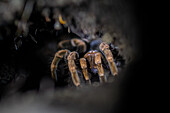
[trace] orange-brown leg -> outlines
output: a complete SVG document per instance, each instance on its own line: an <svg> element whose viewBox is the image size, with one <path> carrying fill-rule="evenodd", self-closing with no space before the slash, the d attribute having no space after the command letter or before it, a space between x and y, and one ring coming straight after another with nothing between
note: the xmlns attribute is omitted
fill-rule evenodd
<svg viewBox="0 0 170 113"><path fill-rule="evenodd" d="M82 50L82 52L85 52L87 48L86 45L86 44L83 40L74 38L75 39L71 39L71 42L72 46L77 47L77 48Z"/></svg>
<svg viewBox="0 0 170 113"><path fill-rule="evenodd" d="M51 75L53 79L57 80L57 75L56 70L58 66L59 61L66 55L69 54L69 50L65 49L66 50L61 50L57 52L56 53L53 60L51 64Z"/></svg>
<svg viewBox="0 0 170 113"><path fill-rule="evenodd" d="M106 76L105 77L104 72L101 60L101 52L100 54L99 52L95 54L95 64L98 66L96 66L98 71L99 79L100 77L100 82L102 82L102 83L107 81Z"/></svg>
<svg viewBox="0 0 170 113"><path fill-rule="evenodd" d="M85 58L81 58L80 60L80 64L82 69L85 80L86 80L90 85L91 83L88 72L87 67L87 63Z"/></svg>
<svg viewBox="0 0 170 113"><path fill-rule="evenodd" d="M94 50L90 51L84 55L84 58L88 58L87 59L90 64L90 68L94 68L98 70L98 74L99 76L100 82L106 82L107 80L104 74L104 71L101 60L101 56L102 56L100 52L96 51L92 51Z"/></svg>
<svg viewBox="0 0 170 113"><path fill-rule="evenodd" d="M77 59L78 53L74 51L75 52L72 52L69 54L67 58L68 62L69 72L70 70L71 75L74 85L78 87L79 85L80 87L80 79L77 72L76 67L75 60Z"/></svg>
<svg viewBox="0 0 170 113"><path fill-rule="evenodd" d="M99 47L99 48L104 54L107 61L109 65L109 67L113 76L116 76L118 74L118 70L116 64L115 64L113 56L111 50L109 49L109 45L107 43L103 42L102 42Z"/></svg>

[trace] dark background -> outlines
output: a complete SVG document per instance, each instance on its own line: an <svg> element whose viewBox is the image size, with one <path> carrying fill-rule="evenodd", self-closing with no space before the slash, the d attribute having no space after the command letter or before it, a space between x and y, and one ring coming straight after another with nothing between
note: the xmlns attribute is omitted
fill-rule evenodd
<svg viewBox="0 0 170 113"><path fill-rule="evenodd" d="M142 54L140 58L135 61L135 62L131 63L126 74L127 75L122 83L121 83L123 87L121 90L122 97L120 101L119 102L116 112L123 112L125 113L130 112L135 113L135 112L139 113L146 112L153 112L154 108L151 108L154 106L152 98L154 98L154 94L150 93L156 88L154 88L155 86L153 82L155 79L157 71L155 73L151 70L155 68L154 63L156 61L154 57L155 57L155 51L157 51L159 47L156 50L155 46L156 47L154 42L159 39L155 32L157 31L158 26L154 24L156 24L156 18L162 18L159 16L158 9L160 8L161 10L162 6L156 1L138 0L130 0L129 2L131 3L134 9L134 15L138 22L140 31L140 34L137 39L139 43L139 54ZM159 7L156 6L161 6L158 8Z"/></svg>
<svg viewBox="0 0 170 113"><path fill-rule="evenodd" d="M152 75L152 73L150 73L150 66L152 66L153 65L151 60L149 60L153 58L150 52L154 50L150 46L151 42L153 38L151 37L149 32L153 31L149 29L152 26L153 20L149 18L154 14L154 3L150 1L151 2L144 0L129 0L125 2L127 2L133 10L131 10L137 23L138 28L137 26L138 31L137 36L135 39L136 41L138 54L140 54L138 58L133 61L128 65L126 75L125 73L124 77L122 81L121 79L119 91L120 89L120 94L119 101L118 101L112 111L118 113L123 112L125 113L128 112L136 113L145 112L149 107L150 100L147 98L150 97L148 87L148 80Z"/></svg>

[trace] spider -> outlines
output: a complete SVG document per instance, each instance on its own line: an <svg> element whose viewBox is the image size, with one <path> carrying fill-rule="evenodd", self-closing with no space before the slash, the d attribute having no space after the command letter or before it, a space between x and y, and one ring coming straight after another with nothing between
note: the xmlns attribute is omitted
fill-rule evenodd
<svg viewBox="0 0 170 113"><path fill-rule="evenodd" d="M118 70L117 66L115 62L114 56L112 52L111 46L105 42L100 43L99 48L99 50L91 50L87 51L87 44L83 40L76 38L75 38L68 40L64 40L58 43L58 45L61 50L60 50L56 52L51 64L51 76L57 83L58 79L58 74L56 70L57 70L59 66L59 63L62 59L66 62L64 62L67 66L69 70L69 75L70 75L72 79L72 83L77 87L78 87L82 84L81 83L80 77L78 72L81 71L83 75L83 79L86 83L91 84L91 80L93 77L94 76L90 76L90 74L89 70L91 70L92 74L96 74L94 73L97 72L100 83L104 83L107 82L107 77L105 74L103 66L108 64L108 66L113 76L117 76L118 72ZM68 50L72 48L75 47L74 51Z"/></svg>
<svg viewBox="0 0 170 113"><path fill-rule="evenodd" d="M86 83L91 84L93 77L92 75L98 74L98 80L102 83L108 82L107 81L107 77L105 73L104 72L105 68L110 70L112 75L115 76L119 73L118 72L117 66L115 63L115 59L113 58L118 56L117 52L114 57L113 52L119 51L115 48L110 43L110 45L105 42L97 43L97 44L101 44L98 46L99 50L94 49L88 46L96 45L89 42L93 42L91 41L86 40L78 36L71 31L65 20L63 20L61 14L58 15L60 16L52 16L56 19L55 20L54 28L58 31L60 27L56 27L59 25L62 25L68 28L68 36L62 37L58 44L58 50L55 54L51 64L51 77L57 82L62 80L59 79L63 77L59 77L57 71L59 67L59 65L63 65L64 62L65 66L65 67L61 69L60 70L67 68L72 79L72 83L77 87L81 85L82 80L80 80L80 77L83 73L83 79ZM43 14L47 22L49 22L50 21L49 16L49 10L45 9ZM65 73L60 72L60 76L65 75ZM59 18L56 18L54 17L58 17ZM93 49L89 49L90 48L91 48Z"/></svg>
<svg viewBox="0 0 170 113"><path fill-rule="evenodd" d="M71 83L77 87L81 86L84 82L88 84L92 84L95 81L103 83L107 82L108 76L105 72L109 70L113 76L116 76L118 73L119 60L118 59L122 60L122 58L118 53L118 49L112 45L104 42L92 40L88 40L84 38L86 37L81 38L81 37L74 33L73 33L66 20L65 21L60 13L55 13L51 15L53 15L53 19L50 17L51 13L49 9L44 9L41 16L39 16L44 18L43 20L42 18L42 23L45 27L44 29L35 25L31 25L27 27L29 27L29 35L30 37L35 43L38 47L44 45L42 44L46 44L50 46L44 46L45 49L40 49L40 51L37 50L35 53L38 52L36 55L38 55L43 58L43 62L48 63L45 62L51 54L54 51L55 54L51 64L51 77L54 79L57 86L63 86L67 85ZM21 34L25 33L26 34L23 28L18 27L19 31L23 31L18 33L18 31L17 30L17 34ZM47 35L49 40L49 45L47 39ZM99 49L94 48L97 45ZM32 75L30 78L34 78ZM39 82L40 77L36 77L39 78L38 81ZM45 26L43 23L46 22ZM37 83L35 78L35 83ZM55 46L57 43L57 47ZM54 50L57 50L57 52L55 51ZM41 36L41 41L40 39Z"/></svg>
<svg viewBox="0 0 170 113"><path fill-rule="evenodd" d="M61 15L59 15L59 22L61 25L67 26L68 30L68 34L59 39L58 46L58 50L55 54L51 64L51 77L57 82L62 80L59 79L64 78L58 76L57 71L61 62L65 64L64 67L61 66L64 71L65 67L68 68L69 74L70 75L72 79L72 83L77 87L81 85L81 82L80 77L83 73L83 79L86 83L91 84L91 80L94 77L89 75L95 75L97 72L98 76L98 80L102 83L108 82L107 81L107 76L105 75L103 66L107 69L108 66L113 76L116 76L118 73L117 64L116 66L115 61L113 53L116 52L115 55L117 58L118 54L118 50L112 45L105 42L100 42L102 41L97 42L97 45L100 44L99 46L99 50L94 49L93 47L88 47L96 45L95 39L94 41L85 40L74 33L73 33L67 25L67 22L63 20L62 19ZM45 18L49 18L48 15L45 15ZM60 73L60 76L61 76L66 73ZM57 31L55 24L56 24L55 22L54 27ZM57 19L56 22L58 22ZM48 20L50 19L45 19Z"/></svg>

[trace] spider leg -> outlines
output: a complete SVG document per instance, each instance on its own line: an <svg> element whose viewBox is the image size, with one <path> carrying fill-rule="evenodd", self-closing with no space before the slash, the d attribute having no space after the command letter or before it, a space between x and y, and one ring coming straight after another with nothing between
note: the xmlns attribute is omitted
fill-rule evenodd
<svg viewBox="0 0 170 113"><path fill-rule="evenodd" d="M106 75L105 77L104 72L101 60L101 53L97 52L95 55L95 64L98 66L96 66L98 71L99 79L100 77L100 82L103 82L101 83L106 82L107 82Z"/></svg>
<svg viewBox="0 0 170 113"><path fill-rule="evenodd" d="M68 45L69 45L70 41L71 40L62 40L64 41L60 41L58 45L60 48L66 48L63 46Z"/></svg>
<svg viewBox="0 0 170 113"><path fill-rule="evenodd" d="M65 49L66 50L61 50L57 52L56 53L54 58L51 64L51 74L52 78L56 80L57 82L57 75L56 70L58 66L59 61L67 54L69 53L69 50Z"/></svg>
<svg viewBox="0 0 170 113"><path fill-rule="evenodd" d="M51 22L51 20L49 16L50 16L50 9L49 8L45 8L44 10L43 8L42 14L45 18L46 23L47 22Z"/></svg>
<svg viewBox="0 0 170 113"><path fill-rule="evenodd" d="M73 47L77 47L79 51L80 50L84 50L81 52L85 52L87 50L86 43L82 40L74 38L75 39L71 39L71 43Z"/></svg>
<svg viewBox="0 0 170 113"><path fill-rule="evenodd" d="M80 64L82 69L85 80L90 84L91 84L91 81L90 81L88 72L87 67L87 63L85 58L81 58L80 60Z"/></svg>
<svg viewBox="0 0 170 113"><path fill-rule="evenodd" d="M93 69L97 69L99 77L101 83L106 82L107 82L106 76L104 74L104 70L102 65L102 61L101 60L102 56L100 52L92 50L93 51L90 51L84 55L84 59L85 57L88 61L90 65L90 68Z"/></svg>
<svg viewBox="0 0 170 113"><path fill-rule="evenodd" d="M72 80L75 86L78 86L76 87L80 86L80 79L77 72L75 62L77 56L78 58L78 53L74 51L75 52L71 52L68 56L68 58L67 56L69 70L71 74Z"/></svg>
<svg viewBox="0 0 170 113"><path fill-rule="evenodd" d="M112 75L115 76L118 74L118 70L116 65L114 61L113 55L110 49L109 50L109 45L107 43L103 42L102 42L99 47L100 51L102 51L109 65Z"/></svg>

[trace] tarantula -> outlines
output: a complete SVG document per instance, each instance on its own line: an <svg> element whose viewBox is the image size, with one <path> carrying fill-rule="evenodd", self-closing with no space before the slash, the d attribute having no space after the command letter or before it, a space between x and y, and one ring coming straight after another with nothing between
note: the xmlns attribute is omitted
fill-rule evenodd
<svg viewBox="0 0 170 113"><path fill-rule="evenodd" d="M27 77L22 89L24 90L36 88L37 90L39 87L40 81L43 75L51 71L51 77L55 80L56 86L65 86L69 84L72 84L78 87L81 83L85 83L89 84L100 81L102 83L107 82L108 74L104 73L110 69L112 75L115 76L118 74L118 67L123 65L124 61L121 55L119 55L117 47L115 47L111 44L108 44L104 42L101 42L101 39L98 40L94 39L88 41L86 37L78 36L78 32L74 33L71 28L72 23L67 23L67 21L63 18L61 13L56 11L52 8L46 8L40 11L33 9L33 3L28 1L27 5L31 5L32 9L26 12L27 8L24 9L22 16L20 21L17 21L15 26L16 27L12 28L17 30L12 32L12 36L15 35L14 42L15 48L16 50L14 54L14 58L17 63L16 64L17 70L22 69L27 71L28 69L31 74ZM54 56L51 65L51 69L48 65L50 56ZM80 32L85 35L89 35L85 33L82 33L80 28ZM100 38L101 38L100 33L98 33Z"/></svg>
<svg viewBox="0 0 170 113"><path fill-rule="evenodd" d="M61 50L57 51L51 64L51 75L54 80L58 81L58 76L56 70L58 69L59 63L63 58L65 62L63 63L66 63L69 69L69 72L71 76L73 84L78 87L79 86L81 85L81 82L78 71L82 71L80 73L82 72L84 77L83 77L86 83L91 84L91 80L93 77L93 75L91 77L89 71L93 74L94 74L97 72L99 77L99 81L102 83L108 82L107 81L107 76L105 75L103 66L104 64L106 68L107 63L112 75L115 76L118 74L118 70L117 65L115 62L114 56L112 52L116 50L117 49L113 48L113 44L112 46L104 42L100 43L99 47L99 51L97 50L87 50L87 45L83 40L76 38L75 38L68 40L64 40L58 43L59 48L61 48ZM75 47L75 51L70 51L69 48L72 49L70 48ZM115 54L115 56L116 58L118 54ZM68 46L69 44L70 46L70 47ZM81 66L81 70L80 68Z"/></svg>
<svg viewBox="0 0 170 113"><path fill-rule="evenodd" d="M81 82L85 81L86 83L91 84L91 80L95 74L97 73L99 77L98 80L102 83L107 82L107 76L105 75L103 65L107 70L109 66L112 75L115 76L118 74L118 70L117 66L120 65L120 62L116 64L115 61L117 62L118 60L118 56L123 62L123 58L119 55L118 54L118 49L111 44L110 45L104 42L100 41L96 43L94 39L94 41L89 41L80 37L71 31L67 24L67 22L63 20L61 15L59 14L58 18L55 19L54 29L58 30L62 29L58 26L62 26L67 29L68 33L67 36L62 37L58 44L58 50L55 54L51 64L51 76L56 82L60 81L58 75L57 76L57 71L61 62L65 64L64 68L62 66L61 70L66 68L68 68L69 73L69 77L71 75L72 82L76 87L80 86ZM48 15L44 13L44 15L46 22L50 22L51 21ZM91 47L95 45L99 45L99 49L97 50ZM83 80L80 80L80 77L83 73ZM94 75L90 77L90 73ZM44 11L48 12L49 11L45 9ZM89 42L94 42L94 44L93 44ZM63 73L62 72L61 77ZM116 59L113 58L115 57Z"/></svg>
<svg viewBox="0 0 170 113"><path fill-rule="evenodd" d="M91 79L93 79L93 76L97 73L99 77L98 80L102 83L107 82L107 77L104 72L104 68L107 69L105 70L110 69L112 75L115 76L118 74L118 70L117 66L120 65L120 62L116 64L115 61L118 62L118 56L123 62L123 58L119 55L118 54L118 49L111 44L110 45L104 42L100 41L96 43L94 39L94 41L89 41L83 38L80 38L79 36L72 32L67 23L62 17L61 14L57 14L59 15L52 15L55 19L54 29L56 30L60 30L62 25L65 29L68 29L68 35L63 37L59 41L58 46L58 50L55 54L51 64L51 77L56 81L54 82L63 81L59 79L63 79L62 77L58 77L57 71L61 61L63 66L65 66L63 69L62 65L60 70L67 68L68 68L69 74L68 73L69 77L71 75L72 82L76 87L80 86L81 82L85 81L86 83L91 84ZM49 16L49 12L48 8L43 10L43 15L45 18L46 22L50 22L51 20ZM99 49L97 50L91 46L95 45L99 46ZM80 80L80 77L83 73L83 80ZM64 75L66 73L62 73L60 76ZM91 42L95 42L95 44L89 43ZM94 75L90 76L90 73ZM68 77L67 75L66 78Z"/></svg>

